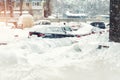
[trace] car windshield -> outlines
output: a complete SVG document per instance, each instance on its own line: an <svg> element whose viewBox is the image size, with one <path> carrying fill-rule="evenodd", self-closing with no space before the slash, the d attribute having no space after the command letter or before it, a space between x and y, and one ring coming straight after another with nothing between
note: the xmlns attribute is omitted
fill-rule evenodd
<svg viewBox="0 0 120 80"><path fill-rule="evenodd" d="M95 26L100 25L104 25L104 23L102 22L94 22L96 23L91 23L91 25Z"/></svg>
<svg viewBox="0 0 120 80"><path fill-rule="evenodd" d="M72 29L70 27L66 26L61 28L65 31L70 31L71 33Z"/></svg>
<svg viewBox="0 0 120 80"><path fill-rule="evenodd" d="M100 24L99 22L99 25L103 25L105 24L101 22Z"/></svg>
<svg viewBox="0 0 120 80"><path fill-rule="evenodd" d="M64 26L65 31L72 31L72 29L71 28L66 26L65 28Z"/></svg>

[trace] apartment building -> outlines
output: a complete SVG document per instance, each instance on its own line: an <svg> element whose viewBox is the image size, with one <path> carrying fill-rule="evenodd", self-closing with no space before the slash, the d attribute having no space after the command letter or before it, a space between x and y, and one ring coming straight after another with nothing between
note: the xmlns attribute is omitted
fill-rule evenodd
<svg viewBox="0 0 120 80"><path fill-rule="evenodd" d="M26 14L31 13L33 15L34 19L39 19L44 18L45 14L44 16L45 12L45 8L46 10L45 3L47 6L46 1L48 0L23 0L22 13L22 14ZM0 0L0 4L2 4L4 5L0 5L0 17L6 17L4 16L10 17L11 16L10 13L11 13L9 7L10 6L12 6L13 15L12 16L16 18L18 18L20 15L20 0L6 0L6 3L5 2L5 0ZM5 11L5 4L7 5L6 14Z"/></svg>
<svg viewBox="0 0 120 80"><path fill-rule="evenodd" d="M42 18L44 13L43 10L43 6L46 0L24 0L23 3L23 8L22 6L23 12L23 13L28 11L29 12L36 18ZM16 12L20 10L20 0L15 0L14 5L14 12Z"/></svg>

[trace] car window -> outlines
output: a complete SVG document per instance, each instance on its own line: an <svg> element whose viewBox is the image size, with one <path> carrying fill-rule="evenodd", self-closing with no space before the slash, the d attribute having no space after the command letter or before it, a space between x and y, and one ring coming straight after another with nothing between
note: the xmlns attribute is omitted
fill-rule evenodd
<svg viewBox="0 0 120 80"><path fill-rule="evenodd" d="M41 25L49 25L50 23L51 22L47 20L43 20L39 22L41 22Z"/></svg>
<svg viewBox="0 0 120 80"><path fill-rule="evenodd" d="M105 29L105 23L103 22L95 22L91 23L92 26L97 27L103 29Z"/></svg>
<svg viewBox="0 0 120 80"><path fill-rule="evenodd" d="M60 27L49 27L49 30L53 32L63 32L62 28Z"/></svg>
<svg viewBox="0 0 120 80"><path fill-rule="evenodd" d="M65 29L65 31L71 31L73 30L69 27L64 27Z"/></svg>
<svg viewBox="0 0 120 80"><path fill-rule="evenodd" d="M61 29L62 27L63 31L72 31L72 29L68 26L62 26Z"/></svg>
<svg viewBox="0 0 120 80"><path fill-rule="evenodd" d="M92 26L96 26L96 24L95 23L91 23Z"/></svg>
<svg viewBox="0 0 120 80"><path fill-rule="evenodd" d="M99 23L99 25L106 25L103 23Z"/></svg>

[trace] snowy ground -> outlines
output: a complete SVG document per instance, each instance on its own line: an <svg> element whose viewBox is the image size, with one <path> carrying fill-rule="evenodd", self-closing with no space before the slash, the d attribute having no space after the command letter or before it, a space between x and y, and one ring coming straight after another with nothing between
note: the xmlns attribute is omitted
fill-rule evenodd
<svg viewBox="0 0 120 80"><path fill-rule="evenodd" d="M20 30L22 29L12 29L4 27L0 29L0 80L120 80L120 59L119 61L120 56L120 52L119 47L120 49L120 44L112 42L109 42L108 36L109 34L107 31L102 34L98 33L78 38L74 38L52 39L32 38L27 38L28 30L29 29ZM75 40L79 41L77 42L79 43L74 43ZM98 46L100 45L105 45L102 47Z"/></svg>

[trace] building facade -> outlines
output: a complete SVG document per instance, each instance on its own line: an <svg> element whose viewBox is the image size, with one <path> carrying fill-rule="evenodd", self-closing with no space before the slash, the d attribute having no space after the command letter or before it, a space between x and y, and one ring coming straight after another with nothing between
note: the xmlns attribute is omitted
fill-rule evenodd
<svg viewBox="0 0 120 80"><path fill-rule="evenodd" d="M27 11L34 16L34 18L38 19L36 18L42 18L44 13L43 10L44 12L43 7L43 6L46 0L24 0L23 3L23 7L22 8L23 12L26 11ZM19 11L20 9L20 0L15 0L14 7L14 11Z"/></svg>
<svg viewBox="0 0 120 80"><path fill-rule="evenodd" d="M46 1L47 0L23 0L22 10L22 14L24 14L28 13L32 14L35 19L43 18L44 16L44 8L43 7ZM20 3L21 5L20 0L6 0L6 3L5 0L0 0L0 16L3 17L1 16L8 16L9 18L10 14L9 16L10 12L9 7L11 7L12 5L13 17L17 17L20 16ZM6 15L5 14L5 3L7 7L6 10Z"/></svg>

